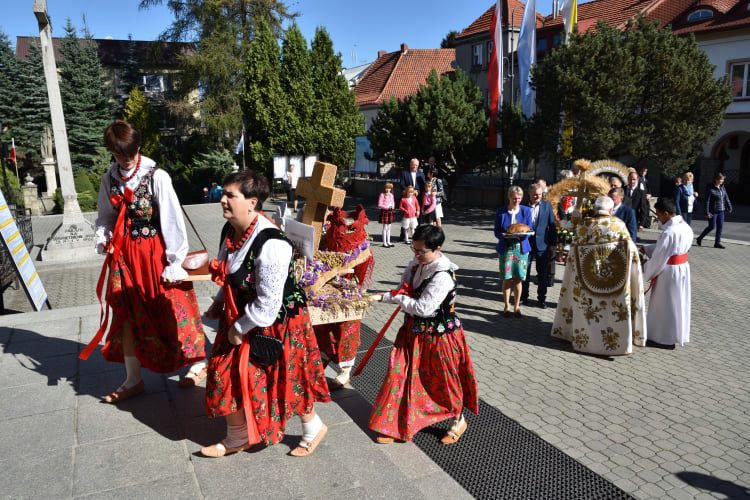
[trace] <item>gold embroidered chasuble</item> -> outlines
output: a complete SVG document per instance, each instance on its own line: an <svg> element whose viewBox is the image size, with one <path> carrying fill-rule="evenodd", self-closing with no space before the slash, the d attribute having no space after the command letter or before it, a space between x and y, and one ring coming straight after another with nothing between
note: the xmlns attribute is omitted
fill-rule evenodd
<svg viewBox="0 0 750 500"><path fill-rule="evenodd" d="M576 227L573 243L567 259L560 296L552 329L552 336L568 340L576 351L600 355L620 355L632 353L632 345L645 346L646 335L644 285L640 261L637 249L630 237L626 225L613 215L585 219Z"/></svg>

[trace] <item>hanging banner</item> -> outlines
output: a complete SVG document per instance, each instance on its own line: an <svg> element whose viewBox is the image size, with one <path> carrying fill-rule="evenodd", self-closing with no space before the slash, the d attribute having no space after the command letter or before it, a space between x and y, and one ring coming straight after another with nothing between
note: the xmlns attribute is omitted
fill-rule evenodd
<svg viewBox="0 0 750 500"><path fill-rule="evenodd" d="M4 194L0 190L0 238L10 257L27 297L36 311L40 311L48 298L47 294L31 258L19 229L7 204Z"/></svg>

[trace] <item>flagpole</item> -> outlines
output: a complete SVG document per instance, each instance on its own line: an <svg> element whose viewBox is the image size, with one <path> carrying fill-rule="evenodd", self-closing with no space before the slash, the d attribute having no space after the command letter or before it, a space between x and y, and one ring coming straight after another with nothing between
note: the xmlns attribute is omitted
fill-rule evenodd
<svg viewBox="0 0 750 500"><path fill-rule="evenodd" d="M245 132L244 125L243 123L242 132L242 138L243 142L242 147L243 170L246 170L245 153L245 140L244 142Z"/></svg>
<svg viewBox="0 0 750 500"><path fill-rule="evenodd" d="M17 163L17 159L14 154L13 162L15 167L16 175L17 179L19 180L19 184L21 184L21 180L19 174ZM16 152L15 151L15 147L14 138L12 138L12 151Z"/></svg>

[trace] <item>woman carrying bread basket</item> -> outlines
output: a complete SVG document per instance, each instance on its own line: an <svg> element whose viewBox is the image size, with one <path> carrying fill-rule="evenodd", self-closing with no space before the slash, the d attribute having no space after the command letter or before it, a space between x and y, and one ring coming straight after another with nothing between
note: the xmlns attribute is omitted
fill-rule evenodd
<svg viewBox="0 0 750 500"><path fill-rule="evenodd" d="M498 240L496 247L499 257L499 268L501 277L504 302L504 317L510 317L510 298L512 289L514 296L514 316L521 317L520 305L522 290L522 284L526 277L529 254L531 248L527 233L531 232L532 220L531 209L521 205L523 190L518 186L511 186L508 192L508 202L506 206L498 209L495 216L495 235Z"/></svg>

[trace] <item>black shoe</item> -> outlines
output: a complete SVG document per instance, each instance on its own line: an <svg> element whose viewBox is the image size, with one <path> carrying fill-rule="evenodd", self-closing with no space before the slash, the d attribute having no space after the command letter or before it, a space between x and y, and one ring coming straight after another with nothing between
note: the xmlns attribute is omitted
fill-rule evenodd
<svg viewBox="0 0 750 500"><path fill-rule="evenodd" d="M714 248L725 249L725 245L724 247L723 245L719 243L720 244L716 244L715 243Z"/></svg>
<svg viewBox="0 0 750 500"><path fill-rule="evenodd" d="M539 308L542 309L547 309L547 305L545 300L541 300L541 298L538 302L539 304Z"/></svg>
<svg viewBox="0 0 750 500"><path fill-rule="evenodd" d="M646 343L646 347L650 347L669 350L674 350L676 345L672 344L661 344L647 338Z"/></svg>
<svg viewBox="0 0 750 500"><path fill-rule="evenodd" d="M701 239L700 237L696 239L696 243L699 248L702 244L702 237Z"/></svg>

